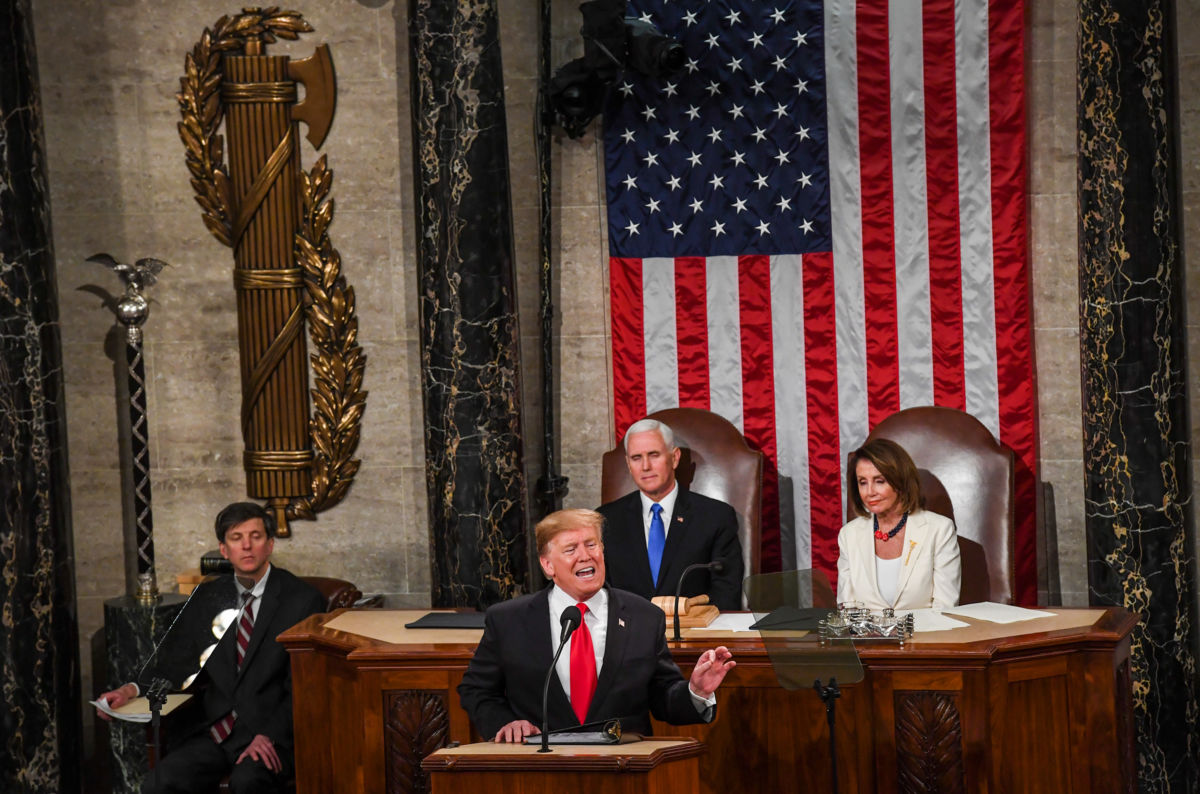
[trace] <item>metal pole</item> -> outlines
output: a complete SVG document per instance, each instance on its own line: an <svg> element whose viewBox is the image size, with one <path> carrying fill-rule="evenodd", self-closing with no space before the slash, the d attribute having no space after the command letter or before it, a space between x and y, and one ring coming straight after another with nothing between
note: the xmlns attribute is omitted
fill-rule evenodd
<svg viewBox="0 0 1200 794"><path fill-rule="evenodd" d="M560 475L556 469L555 440L555 411L553 322L554 316L551 248L552 228L551 129L553 114L549 104L551 7L551 0L541 0L539 6L539 79L538 104L535 114L535 144L539 181L539 262L543 435L543 474L536 485L544 516L560 508L562 498L568 491L568 478Z"/></svg>
<svg viewBox="0 0 1200 794"><path fill-rule="evenodd" d="M131 265L120 263L108 254L96 254L86 260L104 265L115 272L125 285L125 293L116 305L116 317L126 330L125 341L128 393L128 410L130 422L133 495L137 556L137 583L136 598L142 603L155 603L159 597L154 560L153 531L149 450L142 326L148 318L149 304L142 291L156 282L156 276L167 263L156 259L144 258Z"/></svg>

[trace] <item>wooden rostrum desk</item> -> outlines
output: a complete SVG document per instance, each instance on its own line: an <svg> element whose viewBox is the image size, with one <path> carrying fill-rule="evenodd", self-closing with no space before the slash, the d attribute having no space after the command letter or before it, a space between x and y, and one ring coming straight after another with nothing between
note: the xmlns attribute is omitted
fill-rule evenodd
<svg viewBox="0 0 1200 794"><path fill-rule="evenodd" d="M838 773L841 792L1129 792L1135 789L1134 743L1129 663L1129 635L1137 619L1124 609L1055 609L1054 616L1008 626L968 620L970 627L918 635L905 647L867 644L859 649L866 676L861 683L843 687L837 710ZM298 793L303 794L427 791L421 759L450 742L477 742L456 691L481 631L403 630L424 612L367 610L313 616L279 636L292 655ZM813 690L784 691L779 685L761 641L754 634L693 634L671 649L686 677L702 650L724 643L738 662L718 692L718 718L710 725L676 727L655 723L655 734L694 736L709 747L700 761L701 790L714 793L832 790L824 706Z"/></svg>

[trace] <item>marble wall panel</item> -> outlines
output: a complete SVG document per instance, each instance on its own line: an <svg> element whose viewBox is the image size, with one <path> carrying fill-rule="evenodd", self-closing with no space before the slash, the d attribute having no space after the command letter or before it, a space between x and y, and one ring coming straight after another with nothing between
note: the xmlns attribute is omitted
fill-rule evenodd
<svg viewBox="0 0 1200 794"><path fill-rule="evenodd" d="M1035 195L1067 192L1073 195L1076 152L1075 129L1075 63L1073 58L1039 59L1037 49L1029 70L1029 116L1031 128L1030 147L1031 162L1036 164L1029 173L1031 192ZM1063 35L1073 43L1075 37Z"/></svg>
<svg viewBox="0 0 1200 794"><path fill-rule="evenodd" d="M82 773L75 761L81 750L80 679L77 650L78 630L64 379L42 104L30 0L0 1L0 49L5 61L0 73L0 572L0 686L5 694L2 713L4 753L0 754L0 790L14 792L79 791Z"/></svg>
<svg viewBox="0 0 1200 794"><path fill-rule="evenodd" d="M1049 194L1034 194L1030 201L1030 214L1038 220L1031 231L1032 257L1034 326L1043 329L1066 328L1078 329L1078 277L1076 272L1077 256L1075 252L1077 205L1075 194L1071 192Z"/></svg>
<svg viewBox="0 0 1200 794"><path fill-rule="evenodd" d="M411 203L406 209L387 211L387 221L389 248L389 260L379 265L389 268L392 274L393 312L389 324L377 330L381 336L399 339L414 340L419 338L418 283L415 260L415 244L412 238ZM402 202L411 200L410 192L406 187L401 198Z"/></svg>
<svg viewBox="0 0 1200 794"><path fill-rule="evenodd" d="M1145 790L1195 790L1200 783L1200 743L1191 728L1199 713L1196 685L1195 581L1179 572L1195 570L1186 416L1188 383L1183 353L1183 264L1181 260L1175 99L1176 55L1170 49L1172 3L1080 3L1079 128L1080 255L1086 494L1090 593L1094 603L1117 604L1146 615L1131 634L1131 668L1138 747L1138 777Z"/></svg>
<svg viewBox="0 0 1200 794"><path fill-rule="evenodd" d="M1056 529L1056 546L1060 572L1084 572L1083 576L1062 574L1060 580L1062 604L1066 606L1087 606L1089 602L1086 574L1087 556L1086 533L1083 518L1084 512L1083 463L1079 458L1058 459L1043 457L1040 462L1042 479L1054 485L1055 509L1058 517Z"/></svg>
<svg viewBox="0 0 1200 794"><path fill-rule="evenodd" d="M1175 3L1179 79L1180 127L1179 131L1181 174L1184 276L1186 297L1185 312L1188 324L1188 370L1193 384L1200 370L1200 273L1196 270L1200 260L1200 176L1197 171L1200 167L1200 92L1190 89L1200 81L1200 0L1179 0ZM1189 411L1193 457L1200 448L1200 389L1192 388L1189 392ZM1200 466L1192 463L1192 494L1200 493ZM1192 569L1193 581L1200 581L1200 559ZM1200 615L1200 588L1196 589L1195 614ZM1193 523L1196 519L1196 511L1193 505Z"/></svg>
<svg viewBox="0 0 1200 794"><path fill-rule="evenodd" d="M527 503L520 408L522 372L514 287L513 236L506 134L496 5L491 1L460 7L450 0L419 0L411 5L415 159L419 215L418 245L421 287L422 369L432 562L435 567L433 603L446 606L485 606L525 590L529 571L525 556Z"/></svg>
<svg viewBox="0 0 1200 794"><path fill-rule="evenodd" d="M611 437L613 421L611 405L602 404L595 398L596 394L609 394L610 364L607 351L607 339L602 336L571 335L561 339L561 364L564 376L560 385L560 406L564 436L563 464L584 464L598 467L603 455L612 445Z"/></svg>
<svg viewBox="0 0 1200 794"><path fill-rule="evenodd" d="M1038 363L1038 390L1041 460L1067 460L1082 458L1083 438L1080 420L1079 353L1079 334L1076 328L1054 329L1039 329L1035 352ZM1060 521L1068 517L1060 516Z"/></svg>
<svg viewBox="0 0 1200 794"><path fill-rule="evenodd" d="M600 467L590 462L580 464L564 464L562 468L563 474L570 477L570 490L564 500L563 508L574 508L593 509L601 504L601 474Z"/></svg>
<svg viewBox="0 0 1200 794"><path fill-rule="evenodd" d="M206 342L166 341L147 333L146 353L148 381L153 383L153 401L148 412L154 467L170 469L203 468L225 465L240 466L243 447L239 423L241 396L239 361L237 350L222 341Z"/></svg>
<svg viewBox="0 0 1200 794"><path fill-rule="evenodd" d="M1041 479L1053 485L1059 545L1059 583L1064 598L1086 603L1087 571L1082 548L1083 528L1081 463L1082 449L1081 387L1079 371L1076 228L1075 57L1077 16L1074 3L1067 0L1030 3L1029 115L1030 223L1035 348Z"/></svg>
<svg viewBox="0 0 1200 794"><path fill-rule="evenodd" d="M346 267L354 270L353 282L360 332L366 332L367 338L380 342L394 342L401 337L394 323L398 303L402 304L405 273L402 268L392 266L392 240L391 227L396 210L379 209L369 210L347 210L338 205L336 213L336 237L333 241Z"/></svg>
<svg viewBox="0 0 1200 794"><path fill-rule="evenodd" d="M413 528L423 528L426 522L423 473L418 467L377 466L367 468L355 483L353 509L336 507L321 514L316 521L301 525L305 530L286 542L277 541L275 556L281 565L298 574L351 578L364 593L413 593L410 580L426 583L423 592L428 590L428 565L416 558L419 570L410 569L410 547L424 542L423 538L407 538ZM343 573L348 566L353 566L353 578ZM421 488L419 493L413 489L419 484Z"/></svg>
<svg viewBox="0 0 1200 794"><path fill-rule="evenodd" d="M563 319L562 326L565 333L588 336L607 334L608 283L606 266L607 254L601 243L598 226L604 214L600 207L592 205L588 206L562 207L559 214L563 228L572 230L571 234L563 236L558 248L562 286L559 299Z"/></svg>
<svg viewBox="0 0 1200 794"><path fill-rule="evenodd" d="M604 188L601 155L596 146L594 135L589 134L579 139L570 139L560 132L555 135L556 152L561 159L561 165L557 172L562 207L592 207L603 208ZM588 233L591 227L585 225L581 231ZM568 227L564 226L562 231L567 232Z"/></svg>
<svg viewBox="0 0 1200 794"><path fill-rule="evenodd" d="M315 152L307 141L301 146L301 157L306 169L319 155L326 154L334 176L331 192L336 201L335 218L339 212L382 211L397 209L400 186L399 150L398 135L402 117L398 117L394 94L390 81L357 79L357 75L339 72L336 116L328 137L321 149ZM335 248L340 246L339 239L342 233L335 226L330 233ZM313 42L322 42L319 30L310 36Z"/></svg>
<svg viewBox="0 0 1200 794"><path fill-rule="evenodd" d="M77 564L81 557L88 560L88 568L84 571L77 571L77 591L81 597L105 598L123 594L127 585L133 582L132 567L127 572L121 501L112 497L120 490L120 474L114 467L93 469L72 467L72 510L77 522L76 534L81 540L86 537L86 543L81 542L77 548ZM86 636L81 622L80 638Z"/></svg>
<svg viewBox="0 0 1200 794"><path fill-rule="evenodd" d="M389 467L405 462L414 462L423 460L423 420L419 403L414 404L410 397L419 387L420 354L416 340L388 340L375 343L364 343L364 351L368 357L368 366L375 375L368 398L368 407L363 419L363 436L358 452L366 469L380 466Z"/></svg>

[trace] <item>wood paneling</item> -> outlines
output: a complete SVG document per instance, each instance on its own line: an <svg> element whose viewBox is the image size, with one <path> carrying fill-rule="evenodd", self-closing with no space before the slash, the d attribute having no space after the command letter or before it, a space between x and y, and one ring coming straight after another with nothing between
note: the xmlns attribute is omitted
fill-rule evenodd
<svg viewBox="0 0 1200 794"><path fill-rule="evenodd" d="M874 645L859 649L866 675L861 683L843 687L835 703L838 783L840 792L1134 792L1128 636L1137 618L1118 608L1096 611L1092 625L951 643L914 643L903 647ZM455 691L474 649L472 643L386 643L322 627L328 616L315 616L279 637L294 654L296 726L299 793L419 791L418 783L390 784L385 759L397 752L411 762L436 741L478 742ZM655 734L692 736L705 742L709 750L700 760L698 790L715 794L793 790L830 791L833 787L825 707L812 689L782 690L761 640L751 637L725 642L739 662L718 692L718 716L711 725L675 727L655 722ZM710 643L687 640L671 647L685 675ZM393 696L408 704L403 731L389 729L384 713Z"/></svg>

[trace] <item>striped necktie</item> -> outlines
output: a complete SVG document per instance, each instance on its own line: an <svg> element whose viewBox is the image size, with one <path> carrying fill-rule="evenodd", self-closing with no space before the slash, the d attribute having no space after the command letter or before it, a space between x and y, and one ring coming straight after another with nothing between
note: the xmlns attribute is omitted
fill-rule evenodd
<svg viewBox="0 0 1200 794"><path fill-rule="evenodd" d="M236 648L237 667L239 672L253 631L254 617L252 606L254 597L251 592L246 592L237 625ZM211 726L210 734L215 742L221 743L229 736L236 720L236 711L231 711Z"/></svg>

